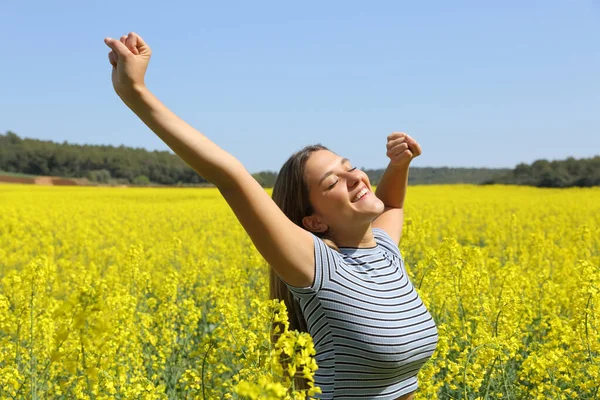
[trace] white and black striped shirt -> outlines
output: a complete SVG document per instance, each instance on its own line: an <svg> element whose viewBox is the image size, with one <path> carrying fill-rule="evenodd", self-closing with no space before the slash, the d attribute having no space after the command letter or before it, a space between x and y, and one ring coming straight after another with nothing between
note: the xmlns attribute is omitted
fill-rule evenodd
<svg viewBox="0 0 600 400"><path fill-rule="evenodd" d="M320 239L313 235L315 248L315 277L312 285L304 288L286 285L299 302L315 345L318 369L315 375L315 385L321 388L322 393L314 397L321 399L387 399L394 400L403 395L414 391L418 388L417 374L424 363L432 356L438 341L438 333L436 325L408 277L398 246L383 229L372 228L377 245L372 248L340 248L340 252L331 249Z"/></svg>

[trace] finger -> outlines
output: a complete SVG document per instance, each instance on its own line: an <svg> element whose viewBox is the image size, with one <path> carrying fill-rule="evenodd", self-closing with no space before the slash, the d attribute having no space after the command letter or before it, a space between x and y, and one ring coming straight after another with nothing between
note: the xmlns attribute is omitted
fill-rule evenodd
<svg viewBox="0 0 600 400"><path fill-rule="evenodd" d="M390 159L393 164L407 164L413 157L413 156L410 150L405 150L405 151Z"/></svg>
<svg viewBox="0 0 600 400"><path fill-rule="evenodd" d="M387 142L386 147L388 150L406 141L406 137L400 137L395 139L394 139Z"/></svg>
<svg viewBox="0 0 600 400"><path fill-rule="evenodd" d="M120 42L124 44L134 55L139 55L139 52L134 44L131 43L132 40L128 37L132 34L128 35L124 35L120 37Z"/></svg>
<svg viewBox="0 0 600 400"><path fill-rule="evenodd" d="M402 144L393 149L392 148L390 152L392 155L392 157L398 157L398 156L406 151L410 150L408 144L404 143L402 143Z"/></svg>
<svg viewBox="0 0 600 400"><path fill-rule="evenodd" d="M127 35L125 42L126 45L129 49L134 55L139 55L140 53L137 47L137 35L136 35L132 32Z"/></svg>
<svg viewBox="0 0 600 400"><path fill-rule="evenodd" d="M408 160L412 158L413 156L412 152L408 149L406 150L405 150L396 156L395 158L401 160Z"/></svg>
<svg viewBox="0 0 600 400"><path fill-rule="evenodd" d="M404 151L409 149L409 147L408 143L404 142L390 149L390 152L393 154L399 154L403 152Z"/></svg>
<svg viewBox="0 0 600 400"><path fill-rule="evenodd" d="M410 137L407 137L407 142L412 152L415 157L421 154L422 152L420 145L414 139Z"/></svg>
<svg viewBox="0 0 600 400"><path fill-rule="evenodd" d="M401 144L393 148L389 149L386 153L388 157L392 158L396 157L405 151L409 149L409 147L407 143L401 143Z"/></svg>
<svg viewBox="0 0 600 400"><path fill-rule="evenodd" d="M130 35L132 35L135 39L135 45L138 50L139 54L149 55L151 53L151 49L150 48L146 43L141 36L134 32L130 32L129 36Z"/></svg>
<svg viewBox="0 0 600 400"><path fill-rule="evenodd" d="M117 67L117 63L116 54L111 50L108 54L109 61L110 63L113 67Z"/></svg>
<svg viewBox="0 0 600 400"><path fill-rule="evenodd" d="M388 140L392 140L398 138L406 136L406 133L402 132L394 132L388 136Z"/></svg>
<svg viewBox="0 0 600 400"><path fill-rule="evenodd" d="M406 136L406 133L402 132L393 132L392 134L388 135L387 139L388 141L396 139L402 137Z"/></svg>
<svg viewBox="0 0 600 400"><path fill-rule="evenodd" d="M122 57L124 59L132 55L131 51L122 43L118 40L111 38L105 38L105 44L112 49L115 53L117 57L117 60Z"/></svg>
<svg viewBox="0 0 600 400"><path fill-rule="evenodd" d="M391 152L397 157L399 155L403 153L407 150L409 150L408 145L407 143L402 143L402 144L393 148Z"/></svg>
<svg viewBox="0 0 600 400"><path fill-rule="evenodd" d="M125 45L127 48L126 43L126 36L124 35L120 37L119 41Z"/></svg>
<svg viewBox="0 0 600 400"><path fill-rule="evenodd" d="M410 148L412 152L415 157L421 155L422 153L421 147L417 144L415 144L417 145Z"/></svg>

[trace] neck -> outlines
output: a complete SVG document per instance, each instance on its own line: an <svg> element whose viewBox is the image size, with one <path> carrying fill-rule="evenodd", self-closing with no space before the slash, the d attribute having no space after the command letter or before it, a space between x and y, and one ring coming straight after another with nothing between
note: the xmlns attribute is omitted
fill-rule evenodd
<svg viewBox="0 0 600 400"><path fill-rule="evenodd" d="M365 227L360 228L356 226L352 229L345 229L338 231L331 231L327 237L334 242L337 247L364 248L368 248L376 246L376 243L373 236L371 222Z"/></svg>

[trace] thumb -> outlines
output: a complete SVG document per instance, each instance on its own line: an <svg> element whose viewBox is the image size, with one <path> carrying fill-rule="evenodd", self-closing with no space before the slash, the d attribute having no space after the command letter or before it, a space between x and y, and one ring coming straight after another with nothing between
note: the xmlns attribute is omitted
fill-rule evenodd
<svg viewBox="0 0 600 400"><path fill-rule="evenodd" d="M123 57L124 58L132 54L130 50L122 43L119 40L108 37L104 39L105 44L113 50L119 57L119 58Z"/></svg>

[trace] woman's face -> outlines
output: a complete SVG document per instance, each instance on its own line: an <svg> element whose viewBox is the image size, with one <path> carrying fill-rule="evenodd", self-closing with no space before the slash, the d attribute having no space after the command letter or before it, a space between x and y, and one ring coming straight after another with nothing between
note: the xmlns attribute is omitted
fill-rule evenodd
<svg viewBox="0 0 600 400"><path fill-rule="evenodd" d="M384 203L372 192L370 183L366 174L352 165L348 159L339 156L327 150L319 150L312 153L306 162L305 171L305 178L309 188L309 196L311 204L315 211L313 215L317 225L311 226L309 230L323 233L329 227L333 233L355 229L361 225L367 225L384 211Z"/></svg>

